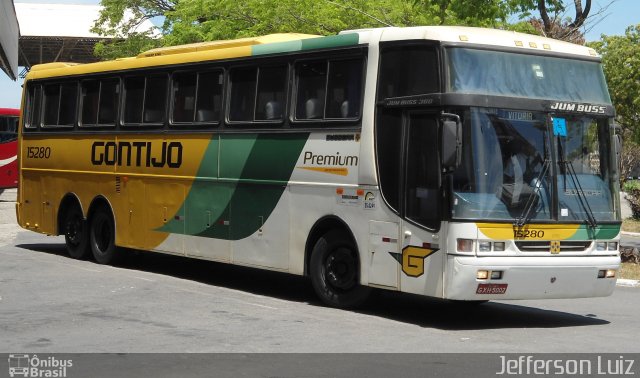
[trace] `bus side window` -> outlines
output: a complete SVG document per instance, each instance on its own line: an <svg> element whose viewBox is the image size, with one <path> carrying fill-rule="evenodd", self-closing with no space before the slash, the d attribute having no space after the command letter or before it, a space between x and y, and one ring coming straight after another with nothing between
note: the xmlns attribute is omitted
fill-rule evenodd
<svg viewBox="0 0 640 378"><path fill-rule="evenodd" d="M107 126L115 126L117 107L119 96L119 79L111 78L113 79L89 80L81 82L81 94L82 98L81 105L81 117L80 126L84 127Z"/></svg>
<svg viewBox="0 0 640 378"><path fill-rule="evenodd" d="M119 79L111 79L101 80L98 119L98 124L103 125L114 125L115 127L119 101L119 83L120 85Z"/></svg>
<svg viewBox="0 0 640 378"><path fill-rule="evenodd" d="M124 82L125 93L124 118L124 122L127 124L137 124L142 123L142 111L144 100L145 77L127 77Z"/></svg>
<svg viewBox="0 0 640 378"><path fill-rule="evenodd" d="M257 67L239 68L231 71L231 92L229 110L229 121L253 121L254 119L256 85L257 83Z"/></svg>
<svg viewBox="0 0 640 378"><path fill-rule="evenodd" d="M231 94L229 114L229 120L250 122L259 121L281 121L283 117L283 105L286 98L287 66L266 66L236 69L231 71Z"/></svg>
<svg viewBox="0 0 640 378"><path fill-rule="evenodd" d="M205 72L181 72L173 75L173 101L172 112L173 110L172 122L182 126L186 124L199 123L215 123L219 122L222 97L222 82L223 76L220 70Z"/></svg>
<svg viewBox="0 0 640 378"><path fill-rule="evenodd" d="M196 72L185 72L183 73L176 73L173 77L173 122L179 123L194 122L196 91L198 76Z"/></svg>
<svg viewBox="0 0 640 378"><path fill-rule="evenodd" d="M41 85L30 85L28 89L26 112L25 129L34 129L38 128L40 121L40 114L42 93L42 89Z"/></svg>
<svg viewBox="0 0 640 378"><path fill-rule="evenodd" d="M71 126L75 125L75 120L77 105L77 90L78 86L75 81L67 83L48 84L44 86L44 126L48 127Z"/></svg>
<svg viewBox="0 0 640 378"><path fill-rule="evenodd" d="M330 61L328 82L326 118L359 118L360 109L362 86L362 75L363 63L361 59L353 59L349 60Z"/></svg>
<svg viewBox="0 0 640 378"><path fill-rule="evenodd" d="M129 77L125 79L125 99L124 120L125 124L162 124L165 118L166 98L168 83L168 79L166 75L163 74L159 75L151 75L147 77Z"/></svg>
<svg viewBox="0 0 640 378"><path fill-rule="evenodd" d="M97 124L98 106L100 87L99 81L95 80L89 80L81 82L81 115L80 126L94 126Z"/></svg>
<svg viewBox="0 0 640 378"><path fill-rule="evenodd" d="M271 67L261 67L259 71L257 93L257 102L255 116L256 120L265 120L274 121L283 119L283 104L285 103L286 95L287 66L275 66Z"/></svg>
<svg viewBox="0 0 640 378"><path fill-rule="evenodd" d="M296 68L297 82L297 90L295 116L296 120L326 120L355 119L360 117L363 75L363 59L359 57L351 59L340 59L304 62L299 63Z"/></svg>
<svg viewBox="0 0 640 378"><path fill-rule="evenodd" d="M298 65L297 70L297 95L295 119L321 119L324 115L325 93L326 88L327 66L327 61L322 61L308 62L304 62Z"/></svg>
<svg viewBox="0 0 640 378"><path fill-rule="evenodd" d="M220 118L222 99L223 75L221 71L214 71L210 72L199 73L198 78L196 112L196 122L218 122Z"/></svg>
<svg viewBox="0 0 640 378"><path fill-rule="evenodd" d="M144 111L143 123L163 123L165 116L167 87L168 83L166 75L148 76L145 90Z"/></svg>

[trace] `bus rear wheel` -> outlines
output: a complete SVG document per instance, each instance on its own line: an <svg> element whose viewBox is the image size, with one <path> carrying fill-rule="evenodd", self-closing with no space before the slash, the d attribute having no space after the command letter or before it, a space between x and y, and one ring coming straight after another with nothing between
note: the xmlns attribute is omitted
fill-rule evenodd
<svg viewBox="0 0 640 378"><path fill-rule="evenodd" d="M83 216L82 212L78 205L73 205L65 212L63 223L66 248L69 256L75 259L83 259L88 255L89 249L89 234L87 228L87 223Z"/></svg>
<svg viewBox="0 0 640 378"><path fill-rule="evenodd" d="M345 231L334 230L325 234L318 240L313 249L310 262L310 273L313 286L317 294L324 303L330 306L340 308L348 308L357 306L363 303L371 293L371 288L359 285L359 260L356 247Z"/></svg>
<svg viewBox="0 0 640 378"><path fill-rule="evenodd" d="M111 264L116 263L120 255L115 244L115 230L113 217L110 212L104 207L99 207L91 218L90 231L90 245L95 261L101 264Z"/></svg>

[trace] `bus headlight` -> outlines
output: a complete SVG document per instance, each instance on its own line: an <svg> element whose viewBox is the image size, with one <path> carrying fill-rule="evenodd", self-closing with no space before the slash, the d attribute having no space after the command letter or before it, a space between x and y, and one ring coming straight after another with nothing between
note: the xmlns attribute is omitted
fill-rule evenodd
<svg viewBox="0 0 640 378"><path fill-rule="evenodd" d="M479 241L478 243L479 249L478 247L479 252L490 252L491 250L491 242L487 241Z"/></svg>
<svg viewBox="0 0 640 378"><path fill-rule="evenodd" d="M505 251L505 242L495 242L493 243L494 249L494 251L496 251L500 252Z"/></svg>
<svg viewBox="0 0 640 378"><path fill-rule="evenodd" d="M607 245L607 249L610 251L616 251L618 247L618 243L616 242L608 242Z"/></svg>
<svg viewBox="0 0 640 378"><path fill-rule="evenodd" d="M476 278L481 280L485 280L489 278L489 271L485 270L479 270L478 269Z"/></svg>
<svg viewBox="0 0 640 378"><path fill-rule="evenodd" d="M473 240L469 239L457 239L457 251L460 252L473 252L474 242Z"/></svg>
<svg viewBox="0 0 640 378"><path fill-rule="evenodd" d="M608 243L604 242L596 242L596 250L599 251L606 251L607 246L606 244Z"/></svg>
<svg viewBox="0 0 640 378"><path fill-rule="evenodd" d="M598 273L598 278L615 278L616 276L616 270L614 269L609 269L605 270L599 270Z"/></svg>

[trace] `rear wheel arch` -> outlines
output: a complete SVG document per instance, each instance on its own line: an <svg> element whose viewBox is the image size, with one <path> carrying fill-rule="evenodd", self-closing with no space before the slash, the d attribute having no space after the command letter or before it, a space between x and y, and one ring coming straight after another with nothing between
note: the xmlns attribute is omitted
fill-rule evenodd
<svg viewBox="0 0 640 378"><path fill-rule="evenodd" d="M79 198L75 193L71 192L65 195L60 202L57 213L56 234L61 235L64 231L64 224L66 213L71 210L74 206L78 207L84 216L85 220L88 219L84 210L82 206L82 203Z"/></svg>
<svg viewBox="0 0 640 378"><path fill-rule="evenodd" d="M99 195L94 198L89 206L89 210L88 210L86 218L90 221L92 216L93 216L98 208L104 208L111 213L111 217L112 216L115 224L115 214L113 208L111 204L105 196Z"/></svg>

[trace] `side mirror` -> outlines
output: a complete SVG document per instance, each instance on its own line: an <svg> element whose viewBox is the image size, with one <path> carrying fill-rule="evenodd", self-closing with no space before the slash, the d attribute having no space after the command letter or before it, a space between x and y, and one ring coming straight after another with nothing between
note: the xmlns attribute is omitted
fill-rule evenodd
<svg viewBox="0 0 640 378"><path fill-rule="evenodd" d="M455 170L461 163L462 149L462 127L459 118L455 115L456 120L442 120L441 147L441 151L442 155L441 158L443 170L447 172ZM447 114L442 116L455 116Z"/></svg>

